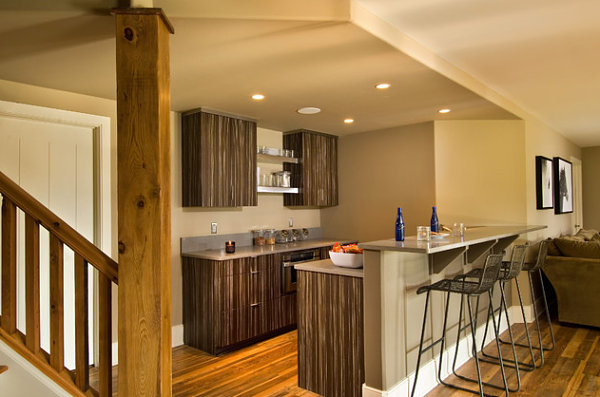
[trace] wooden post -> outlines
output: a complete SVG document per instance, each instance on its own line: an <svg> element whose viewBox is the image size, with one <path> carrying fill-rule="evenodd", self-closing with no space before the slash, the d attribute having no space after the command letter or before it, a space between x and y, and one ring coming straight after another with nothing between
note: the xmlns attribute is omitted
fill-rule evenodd
<svg viewBox="0 0 600 397"><path fill-rule="evenodd" d="M118 215L119 261L118 390L122 396L171 396L171 295L170 150L170 109L169 34L174 32L161 9L115 9L116 19L118 150Z"/></svg>

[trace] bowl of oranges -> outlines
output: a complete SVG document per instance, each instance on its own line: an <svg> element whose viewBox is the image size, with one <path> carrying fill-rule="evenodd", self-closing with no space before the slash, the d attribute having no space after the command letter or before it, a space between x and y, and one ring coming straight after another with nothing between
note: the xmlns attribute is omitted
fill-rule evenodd
<svg viewBox="0 0 600 397"><path fill-rule="evenodd" d="M361 268L363 265L363 250L355 244L351 244L343 245L336 243L329 252L330 259L331 259L334 265L342 267L353 268Z"/></svg>

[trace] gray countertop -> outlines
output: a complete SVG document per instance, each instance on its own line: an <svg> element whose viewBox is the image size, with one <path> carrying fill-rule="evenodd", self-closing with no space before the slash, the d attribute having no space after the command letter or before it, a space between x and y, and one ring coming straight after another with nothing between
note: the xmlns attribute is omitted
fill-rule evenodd
<svg viewBox="0 0 600 397"><path fill-rule="evenodd" d="M325 260L314 261L308 262L294 266L297 271L303 271L323 273L335 275L347 276L352 277L363 278L363 268L350 268L342 267L334 265L331 259L323 259Z"/></svg>
<svg viewBox="0 0 600 397"><path fill-rule="evenodd" d="M463 238L449 236L444 238L431 239L430 241L417 241L416 236L407 236L403 242L398 242L393 239L360 243L358 246L366 250L410 252L428 254L433 254L497 239L500 239L543 229L547 227L543 225L512 225L510 226L492 226L468 227Z"/></svg>
<svg viewBox="0 0 600 397"><path fill-rule="evenodd" d="M277 253L283 253L287 252L331 246L337 242L341 242L354 241L347 239L338 239L320 238L284 244L280 244L259 246L248 246L236 247L236 252L231 254L225 253L225 249L211 249L207 250L193 251L182 253L182 256L204 259L215 260L222 260L237 259L247 257L254 257Z"/></svg>

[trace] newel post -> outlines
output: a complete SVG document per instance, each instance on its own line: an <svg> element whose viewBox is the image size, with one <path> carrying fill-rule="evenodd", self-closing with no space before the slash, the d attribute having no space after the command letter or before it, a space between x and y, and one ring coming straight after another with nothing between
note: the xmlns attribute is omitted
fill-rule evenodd
<svg viewBox="0 0 600 397"><path fill-rule="evenodd" d="M170 103L169 36L174 31L160 8L116 9L117 108L118 124L118 228L119 250L118 324L119 396L171 396L171 302L170 143Z"/></svg>

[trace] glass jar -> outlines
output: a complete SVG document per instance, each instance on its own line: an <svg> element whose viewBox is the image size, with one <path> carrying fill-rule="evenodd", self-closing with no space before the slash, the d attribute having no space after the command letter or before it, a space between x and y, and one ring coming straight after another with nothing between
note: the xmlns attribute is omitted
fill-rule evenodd
<svg viewBox="0 0 600 397"><path fill-rule="evenodd" d="M276 229L265 229L264 232L265 244L270 245L275 245L276 241Z"/></svg>
<svg viewBox="0 0 600 397"><path fill-rule="evenodd" d="M264 231L260 229L255 229L257 230L252 230L253 238L253 244L256 246L264 246L265 242Z"/></svg>

